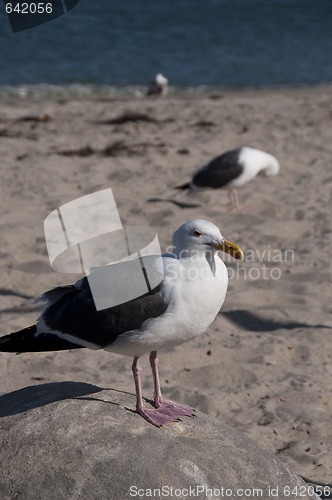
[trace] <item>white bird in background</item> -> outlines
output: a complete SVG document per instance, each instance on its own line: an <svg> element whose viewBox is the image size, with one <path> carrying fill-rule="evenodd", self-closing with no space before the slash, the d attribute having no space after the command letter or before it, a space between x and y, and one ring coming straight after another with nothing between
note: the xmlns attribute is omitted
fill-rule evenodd
<svg viewBox="0 0 332 500"><path fill-rule="evenodd" d="M161 73L158 73L155 77L154 81L151 83L147 91L147 96L166 96L168 92L168 79L164 77Z"/></svg>
<svg viewBox="0 0 332 500"><path fill-rule="evenodd" d="M249 147L242 147L224 153L213 159L193 175L191 182L178 186L177 189L188 189L193 190L205 188L213 188L211 189L226 188L229 190L229 196L232 207L235 211L241 209L236 190L252 180L259 174L263 174L267 176L274 176L278 174L280 169L280 165L277 159L272 155L263 151Z"/></svg>
<svg viewBox="0 0 332 500"><path fill-rule="evenodd" d="M218 251L226 252L236 259L243 259L243 251L236 245L224 239L217 226L205 220L194 220L186 223L176 230L173 236L173 253L163 255L164 277L159 286L140 297L110 308L97 311L93 299L87 278L83 278L73 285L58 287L43 294L37 301L43 302L43 310L36 324L0 338L0 351L9 352L35 352L84 348L101 349L133 357L132 368L136 392L136 411L149 422L159 427L178 420L182 416L193 416L193 409L162 398L159 380L157 350L169 349L184 343L202 334L214 320L223 304L228 284L227 268L218 255ZM144 407L140 379L139 356L150 352L150 362L154 383L153 408Z"/></svg>

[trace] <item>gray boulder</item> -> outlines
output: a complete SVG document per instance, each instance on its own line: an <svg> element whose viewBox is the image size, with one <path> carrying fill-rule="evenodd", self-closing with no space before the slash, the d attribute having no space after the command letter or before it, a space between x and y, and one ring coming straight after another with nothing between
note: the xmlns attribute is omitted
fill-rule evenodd
<svg viewBox="0 0 332 500"><path fill-rule="evenodd" d="M79 500L119 500L135 498L171 498L184 499L193 498L210 499L231 498L262 499L318 498L308 490L308 485L274 457L238 432L201 413L195 418L183 418L182 422L171 424L160 429L149 424L134 412L135 399L133 395L113 390L104 390L88 384L68 382L29 387L0 397L0 500Z"/></svg>

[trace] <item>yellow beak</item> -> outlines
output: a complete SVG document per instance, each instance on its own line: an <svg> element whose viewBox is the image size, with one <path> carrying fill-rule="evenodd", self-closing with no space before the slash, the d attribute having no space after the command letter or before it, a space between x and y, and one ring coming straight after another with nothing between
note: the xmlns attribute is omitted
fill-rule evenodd
<svg viewBox="0 0 332 500"><path fill-rule="evenodd" d="M244 254L241 248L237 245L227 240L224 240L224 242L220 244L216 244L215 246L217 249L222 251L230 255L234 258L238 260L244 260Z"/></svg>

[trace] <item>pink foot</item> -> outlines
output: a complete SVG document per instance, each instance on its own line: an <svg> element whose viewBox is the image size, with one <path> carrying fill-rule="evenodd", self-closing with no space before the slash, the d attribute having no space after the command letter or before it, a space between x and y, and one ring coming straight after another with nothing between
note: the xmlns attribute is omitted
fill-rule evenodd
<svg viewBox="0 0 332 500"><path fill-rule="evenodd" d="M249 205L244 205L240 206L238 210L241 212L250 212L252 211L252 207Z"/></svg>
<svg viewBox="0 0 332 500"><path fill-rule="evenodd" d="M173 422L177 422L181 420L176 416L166 411L160 411L158 407L158 409L149 409L143 408L135 411L142 416L146 420L150 423L158 427L161 427L167 424Z"/></svg>
<svg viewBox="0 0 332 500"><path fill-rule="evenodd" d="M194 417L196 416L195 411L195 410L185 405L181 405L170 400L161 400L159 401L159 405L157 408L158 411L164 413L162 414L166 414L174 416L183 416Z"/></svg>
<svg viewBox="0 0 332 500"><path fill-rule="evenodd" d="M252 211L252 207L249 205L242 205L240 206L232 207L232 211L235 212L250 212Z"/></svg>

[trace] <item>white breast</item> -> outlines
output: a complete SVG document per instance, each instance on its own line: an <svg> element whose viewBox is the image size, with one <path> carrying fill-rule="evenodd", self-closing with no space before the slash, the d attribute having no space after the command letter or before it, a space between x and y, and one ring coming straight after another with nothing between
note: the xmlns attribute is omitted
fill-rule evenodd
<svg viewBox="0 0 332 500"><path fill-rule="evenodd" d="M218 313L224 301L228 283L227 268L217 255L215 259L216 266L214 275L209 264L205 259L198 261L191 259L168 259L165 263L165 276L162 286L162 294L164 299L169 305L167 311L161 316L145 321L140 329L123 334L110 346L106 350L132 356L137 356L153 350L168 349L186 342L203 333L213 321Z"/></svg>
<svg viewBox="0 0 332 500"><path fill-rule="evenodd" d="M243 147L240 154L239 158L239 162L244 168L244 169L241 175L229 183L227 187L234 188L241 187L256 177L259 172L266 170L267 175L271 170L271 175L277 174L279 170L279 164L276 158L272 155L263 151L248 147Z"/></svg>

